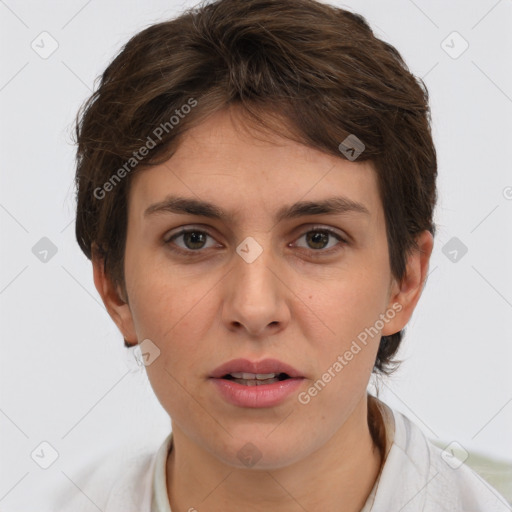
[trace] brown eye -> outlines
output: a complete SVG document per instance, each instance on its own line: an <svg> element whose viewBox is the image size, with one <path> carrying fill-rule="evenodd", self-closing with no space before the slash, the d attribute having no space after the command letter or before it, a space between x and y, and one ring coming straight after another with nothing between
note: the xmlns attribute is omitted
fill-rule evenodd
<svg viewBox="0 0 512 512"><path fill-rule="evenodd" d="M206 239L208 235L202 232L190 231L192 232L187 232L182 234L184 243L188 249L200 249L204 246Z"/></svg>
<svg viewBox="0 0 512 512"><path fill-rule="evenodd" d="M306 234L306 241L311 248L317 249L321 249L325 248L329 241L331 235L327 233L318 231L311 231Z"/></svg>
<svg viewBox="0 0 512 512"><path fill-rule="evenodd" d="M310 230L303 234L298 240L305 238L306 249L311 249L312 252L326 253L330 253L339 249L339 247L349 243L335 231L325 228L317 229ZM332 243L333 239L337 239L338 243ZM297 247L305 247L299 245Z"/></svg>
<svg viewBox="0 0 512 512"><path fill-rule="evenodd" d="M196 229L184 229L165 240L165 244L169 244L170 248L178 252L199 252L203 249L207 248L206 243L208 238L212 238L207 232ZM182 239L182 245L174 243L177 239ZM171 245L176 245L178 248L172 248Z"/></svg>

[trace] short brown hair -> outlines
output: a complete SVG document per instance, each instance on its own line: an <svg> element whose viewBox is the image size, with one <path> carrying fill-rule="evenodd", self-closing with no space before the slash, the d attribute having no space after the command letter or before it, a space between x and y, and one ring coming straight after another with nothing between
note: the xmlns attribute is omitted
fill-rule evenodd
<svg viewBox="0 0 512 512"><path fill-rule="evenodd" d="M437 198L436 184L437 170L436 154L431 135L428 93L423 81L414 77L394 47L376 37L362 16L312 0L218 0L187 11L177 18L150 26L131 38L103 73L99 86L78 112L76 123L77 159L76 179L77 193L76 238L83 252L90 259L94 249L101 256L106 274L125 291L124 256L127 227L127 196L133 174L170 158L183 134L210 114L233 105L240 107L259 125L281 135L286 125L288 137L341 158L347 158L338 147L349 135L356 136L365 146L357 161L371 160L376 168L379 191L384 210L392 276L401 281L404 275L407 255L417 246L415 236L426 229L434 235L433 211ZM374 372L391 373L402 335L401 331L389 336L382 336L374 368Z"/></svg>

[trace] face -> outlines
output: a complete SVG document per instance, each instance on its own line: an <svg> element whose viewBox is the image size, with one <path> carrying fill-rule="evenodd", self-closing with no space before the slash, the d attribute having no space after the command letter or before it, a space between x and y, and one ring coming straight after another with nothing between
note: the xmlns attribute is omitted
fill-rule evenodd
<svg viewBox="0 0 512 512"><path fill-rule="evenodd" d="M161 353L146 369L153 389L176 429L219 460L241 468L240 450L250 441L262 456L259 467L277 468L302 459L329 441L349 420L365 396L381 334L391 334L403 327L408 317L406 309L380 322L397 301L399 289L391 277L383 209L378 192L376 175L371 163L344 160L270 134L266 139L233 123L231 115L224 110L187 133L175 154L165 163L134 175L130 190L125 265L126 290L129 304L119 306L116 321L126 337L151 341ZM259 407L237 405L227 400L210 374L222 364L238 357L257 362L270 357L294 367L302 377L292 391L275 405ZM359 204L359 208L315 214L311 209L284 216L296 202L320 203L337 198ZM162 205L170 196L210 203L222 212L219 218ZM370 327L380 332L358 342L359 352L353 345ZM316 393L311 387L320 380Z"/></svg>

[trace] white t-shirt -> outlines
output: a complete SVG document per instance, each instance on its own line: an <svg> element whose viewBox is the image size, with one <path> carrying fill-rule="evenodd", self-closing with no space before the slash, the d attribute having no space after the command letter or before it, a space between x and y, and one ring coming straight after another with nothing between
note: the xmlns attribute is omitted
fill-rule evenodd
<svg viewBox="0 0 512 512"><path fill-rule="evenodd" d="M419 428L406 416L374 398L384 421L386 436L385 460L378 478L361 512L511 512L512 508L502 496L471 469L430 442ZM166 485L166 464L168 452L172 447L172 432L162 444L156 453L144 453L126 460L122 454L114 454L104 463L82 473L86 477L77 482L80 488L71 495L62 496L56 508L61 512L125 512L172 512L169 504Z"/></svg>

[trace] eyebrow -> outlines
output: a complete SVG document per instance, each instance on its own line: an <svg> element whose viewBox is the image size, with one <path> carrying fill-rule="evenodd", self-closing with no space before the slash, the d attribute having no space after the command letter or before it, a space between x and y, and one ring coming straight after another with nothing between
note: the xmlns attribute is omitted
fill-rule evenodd
<svg viewBox="0 0 512 512"><path fill-rule="evenodd" d="M280 222L284 220L289 220L305 216L331 214L341 215L349 213L358 213L370 215L368 208L363 204L342 196L337 196L318 201L300 201L291 205L280 208L275 216L275 221ZM144 213L144 218L157 214L173 213L178 214L187 214L232 222L234 219L234 213L228 212L216 205L209 202L186 197L174 196L167 196L164 200L149 206Z"/></svg>

